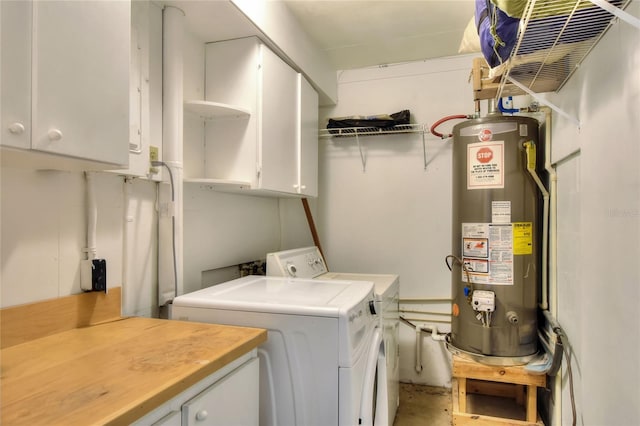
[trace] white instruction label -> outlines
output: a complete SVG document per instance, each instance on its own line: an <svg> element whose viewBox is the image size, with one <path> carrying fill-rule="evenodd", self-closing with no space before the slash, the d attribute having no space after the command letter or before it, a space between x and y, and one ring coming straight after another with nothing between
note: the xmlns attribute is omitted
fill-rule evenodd
<svg viewBox="0 0 640 426"><path fill-rule="evenodd" d="M492 201L492 205L491 209L492 215L492 223L511 223L511 201Z"/></svg>
<svg viewBox="0 0 640 426"><path fill-rule="evenodd" d="M481 189L504 188L504 141L489 141L487 142L472 143L467 145L467 189Z"/></svg>
<svg viewBox="0 0 640 426"><path fill-rule="evenodd" d="M513 285L513 227L511 223L500 224L492 223L462 223L462 254L465 267L462 271L462 282L468 282L467 275L473 283L495 285Z"/></svg>

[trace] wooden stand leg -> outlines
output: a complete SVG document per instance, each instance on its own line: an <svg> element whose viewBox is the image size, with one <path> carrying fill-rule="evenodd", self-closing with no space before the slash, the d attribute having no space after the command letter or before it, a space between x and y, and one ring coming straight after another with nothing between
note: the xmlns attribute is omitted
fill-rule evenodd
<svg viewBox="0 0 640 426"><path fill-rule="evenodd" d="M467 391L466 387L467 383L466 378L458 378L458 392L459 408L460 412L465 413L466 413L466 403Z"/></svg>
<svg viewBox="0 0 640 426"><path fill-rule="evenodd" d="M528 422L536 422L537 418L537 387L534 385L527 385L527 403L526 414Z"/></svg>

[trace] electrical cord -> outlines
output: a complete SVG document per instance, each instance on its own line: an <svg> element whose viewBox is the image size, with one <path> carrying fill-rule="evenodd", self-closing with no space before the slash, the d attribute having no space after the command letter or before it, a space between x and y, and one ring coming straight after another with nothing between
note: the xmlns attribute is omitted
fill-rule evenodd
<svg viewBox="0 0 640 426"><path fill-rule="evenodd" d="M573 382L573 377L571 363L570 355L568 350L563 350L566 359L568 378L569 376L569 388L571 405L572 415L572 426L576 426L577 422L577 413L575 401L574 387ZM556 331L557 338L561 343L561 333Z"/></svg>
<svg viewBox="0 0 640 426"><path fill-rule="evenodd" d="M177 268L176 241L175 234L176 234L175 227L175 214L176 213L172 212L172 249L173 259L174 281L174 297L177 297L178 292L177 283L178 285ZM171 197L172 205L175 201L175 196L174 181L172 171L170 167L166 163L162 161L152 161L151 164L153 167L162 166L166 168L169 174L171 191Z"/></svg>
<svg viewBox="0 0 640 426"><path fill-rule="evenodd" d="M466 275L469 288L469 292L466 296L467 301L471 306L472 302L473 284L471 279L469 271L467 266L461 259L454 255L447 255L445 258L445 262L449 270L452 271L452 264L449 263L449 259L455 260L462 268Z"/></svg>

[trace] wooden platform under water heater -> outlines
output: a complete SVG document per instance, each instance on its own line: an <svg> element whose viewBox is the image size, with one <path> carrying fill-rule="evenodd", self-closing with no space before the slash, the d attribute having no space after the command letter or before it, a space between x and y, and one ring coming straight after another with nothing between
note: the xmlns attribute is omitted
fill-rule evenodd
<svg viewBox="0 0 640 426"><path fill-rule="evenodd" d="M524 366L492 366L465 359L455 355L453 359L453 378L452 400L453 410L452 417L453 425L473 425L477 426L492 425L544 426L537 413L537 388L546 386L546 374L533 374L525 370ZM488 404L482 398L499 399L503 402L498 405L502 408L491 412L486 407L496 407L495 402Z"/></svg>

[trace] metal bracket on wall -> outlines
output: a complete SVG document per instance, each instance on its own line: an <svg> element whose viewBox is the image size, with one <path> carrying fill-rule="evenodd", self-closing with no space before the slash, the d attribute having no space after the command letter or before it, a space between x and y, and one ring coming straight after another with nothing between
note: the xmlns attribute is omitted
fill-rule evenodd
<svg viewBox="0 0 640 426"><path fill-rule="evenodd" d="M516 80L508 76L507 80L525 92L530 95L537 101L541 104L545 105L549 107L554 111L566 118L572 121L576 124L577 128L580 129L581 123L579 119L570 115L562 109L551 102L530 89L522 84Z"/></svg>

